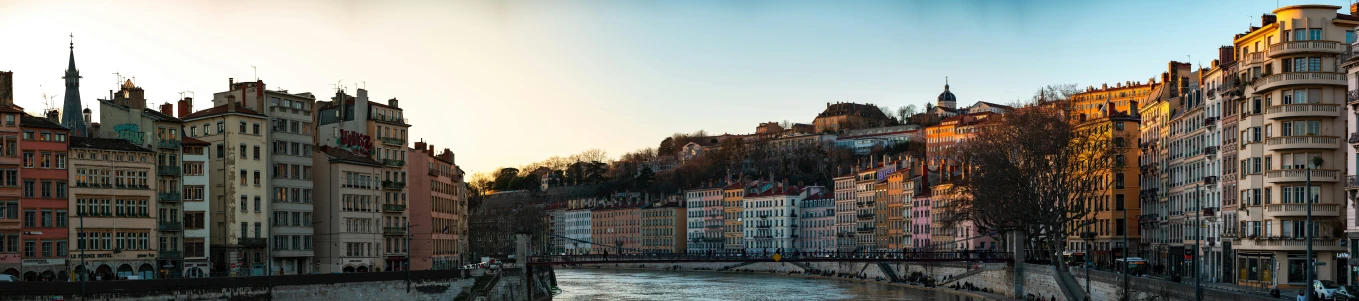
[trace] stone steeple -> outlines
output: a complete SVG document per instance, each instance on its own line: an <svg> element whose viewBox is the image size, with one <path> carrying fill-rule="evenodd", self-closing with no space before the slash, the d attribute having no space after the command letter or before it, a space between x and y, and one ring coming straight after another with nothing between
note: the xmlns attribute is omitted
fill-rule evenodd
<svg viewBox="0 0 1359 301"><path fill-rule="evenodd" d="M61 125L71 130L71 135L85 137L89 136L84 119L82 115L82 105L79 90L79 80L81 77L75 63L73 45L73 34L70 46L70 54L67 68L64 75L65 85L65 90L64 101L62 110Z"/></svg>

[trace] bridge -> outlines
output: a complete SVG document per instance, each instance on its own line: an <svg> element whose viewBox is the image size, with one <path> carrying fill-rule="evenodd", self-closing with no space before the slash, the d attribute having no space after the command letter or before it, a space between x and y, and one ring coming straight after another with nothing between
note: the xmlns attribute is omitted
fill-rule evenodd
<svg viewBox="0 0 1359 301"><path fill-rule="evenodd" d="M1013 253L1001 252L973 251L969 252L908 251L906 252L796 252L774 253L689 253L615 254L553 255L530 256L525 264L531 266L614 264L679 263L693 262L704 263L735 262L740 263L767 262L864 262L881 263L944 262L1014 263Z"/></svg>

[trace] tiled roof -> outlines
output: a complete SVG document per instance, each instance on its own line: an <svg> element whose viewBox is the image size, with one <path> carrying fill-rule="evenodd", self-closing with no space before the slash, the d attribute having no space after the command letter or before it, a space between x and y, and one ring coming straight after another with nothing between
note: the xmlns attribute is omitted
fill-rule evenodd
<svg viewBox="0 0 1359 301"><path fill-rule="evenodd" d="M0 105L0 112L11 113L24 113L23 108L16 105L11 104L9 105Z"/></svg>
<svg viewBox="0 0 1359 301"><path fill-rule="evenodd" d="M322 146L318 149L329 156L331 161L334 161L374 166L380 166L383 164L366 156L360 155L345 149L334 147Z"/></svg>
<svg viewBox="0 0 1359 301"><path fill-rule="evenodd" d="M72 136L70 139L70 148L98 149L126 151L147 152L153 152L150 150L134 144L126 140L121 139L95 138Z"/></svg>
<svg viewBox="0 0 1359 301"><path fill-rule="evenodd" d="M224 114L228 113L227 105L223 105L217 106L189 114L182 119L189 120ZM259 116L260 117L268 117L253 110L251 110L237 103L235 109L235 113L242 114Z"/></svg>
<svg viewBox="0 0 1359 301"><path fill-rule="evenodd" d="M992 107L1003 108L1001 109L1011 110L1014 108L1010 106L1009 106L992 103L983 101L979 101L978 104L985 104ZM974 106L976 106L975 103Z"/></svg>
<svg viewBox="0 0 1359 301"><path fill-rule="evenodd" d="M53 129L70 130L57 123L42 117L33 116L26 114L21 114L20 117L20 125L23 127L29 127L46 128Z"/></svg>
<svg viewBox="0 0 1359 301"><path fill-rule="evenodd" d="M211 144L212 143L208 142L198 139L191 137L187 137L187 136L182 138L182 144L184 145L201 146L210 146Z"/></svg>
<svg viewBox="0 0 1359 301"><path fill-rule="evenodd" d="M165 121L183 123L184 121L171 115L168 115L158 111L149 109L143 109L143 113Z"/></svg>

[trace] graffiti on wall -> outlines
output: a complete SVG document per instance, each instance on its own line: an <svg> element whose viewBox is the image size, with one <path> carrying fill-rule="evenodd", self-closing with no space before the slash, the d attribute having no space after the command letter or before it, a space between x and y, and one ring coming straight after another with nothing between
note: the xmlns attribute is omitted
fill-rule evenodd
<svg viewBox="0 0 1359 301"><path fill-rule="evenodd" d="M340 134L335 144L342 147L361 154L372 155L373 151L372 147L373 143L370 136L359 132L356 132L340 129Z"/></svg>
<svg viewBox="0 0 1359 301"><path fill-rule="evenodd" d="M139 126L136 124L127 123L125 124L119 124L114 126L113 129L117 136L121 139L126 140L136 145L144 145L145 133L139 131Z"/></svg>

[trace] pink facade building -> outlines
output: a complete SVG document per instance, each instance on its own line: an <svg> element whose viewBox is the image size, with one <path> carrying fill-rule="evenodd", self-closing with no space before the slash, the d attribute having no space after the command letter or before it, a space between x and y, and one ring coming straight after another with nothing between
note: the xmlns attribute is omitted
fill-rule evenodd
<svg viewBox="0 0 1359 301"><path fill-rule="evenodd" d="M23 248L20 240L21 226L21 214L20 205L21 189L19 183L20 154L19 150L20 116L24 115L21 108L14 106L11 102L0 100L5 103L0 103L0 170L0 273L18 276L21 265L20 255Z"/></svg>
<svg viewBox="0 0 1359 301"><path fill-rule="evenodd" d="M410 172L409 176L410 216L412 230L411 255L411 268L415 270L444 269L454 269L467 261L458 246L461 239L465 239L467 232L465 220L467 212L466 203L458 188L462 183L462 173L454 162L454 155L448 148L436 154L433 146L422 141L414 143L414 148L407 150Z"/></svg>
<svg viewBox="0 0 1359 301"><path fill-rule="evenodd" d="M57 114L53 111L45 118L20 114L20 125L23 133L20 148L22 154L21 185L23 196L21 204L23 256L20 278L26 281L61 281L67 279L67 257L70 246L68 242L68 231L67 168L68 130L57 124Z"/></svg>
<svg viewBox="0 0 1359 301"><path fill-rule="evenodd" d="M630 200L612 200L601 206L595 207L591 212L592 239L595 243L612 247L601 247L594 253L602 253L606 250L611 253L617 254L619 249L634 251L639 250L641 237L640 232L640 207Z"/></svg>

